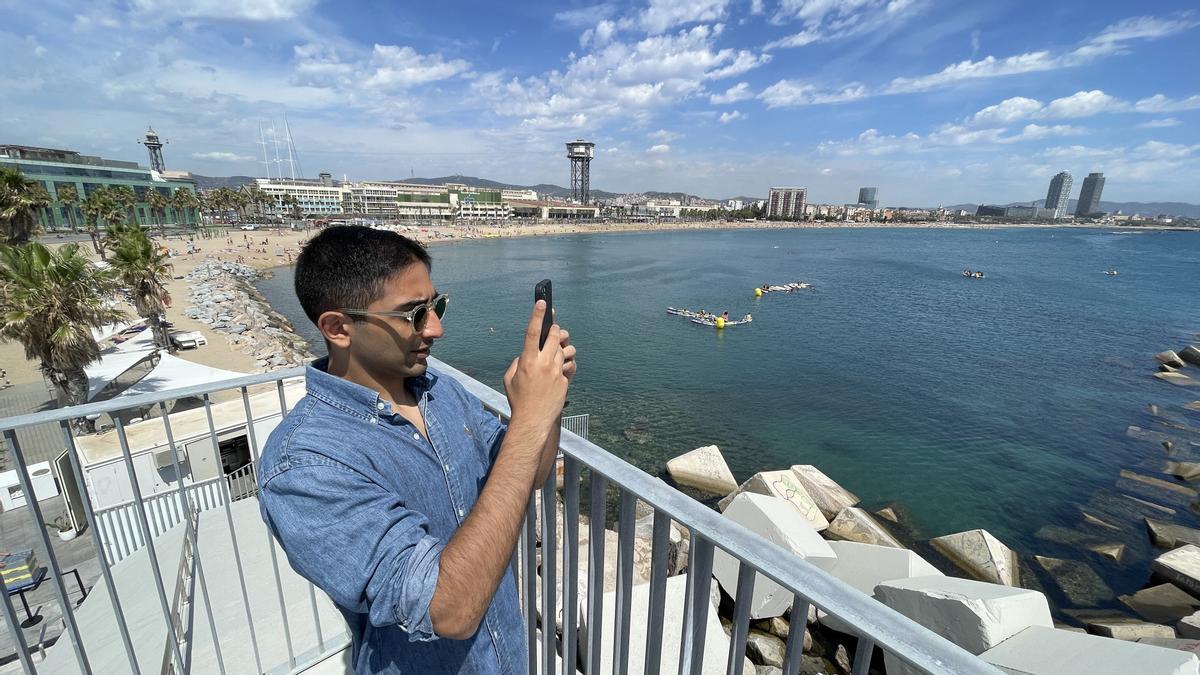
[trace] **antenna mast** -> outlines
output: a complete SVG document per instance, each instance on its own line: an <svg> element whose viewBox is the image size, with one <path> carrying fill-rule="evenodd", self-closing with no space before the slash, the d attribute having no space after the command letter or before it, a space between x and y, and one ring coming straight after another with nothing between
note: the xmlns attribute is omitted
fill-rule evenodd
<svg viewBox="0 0 1200 675"><path fill-rule="evenodd" d="M297 172L303 177L303 171L298 152L295 147L293 139L290 132L290 127L286 114L284 119L286 138L287 139L289 163L292 164L293 178Z"/></svg>
<svg viewBox="0 0 1200 675"><path fill-rule="evenodd" d="M260 140L258 143L261 147L262 151L263 163L267 173L266 177L269 181L271 178L270 163L267 152L265 138L262 126L260 122L259 127Z"/></svg>

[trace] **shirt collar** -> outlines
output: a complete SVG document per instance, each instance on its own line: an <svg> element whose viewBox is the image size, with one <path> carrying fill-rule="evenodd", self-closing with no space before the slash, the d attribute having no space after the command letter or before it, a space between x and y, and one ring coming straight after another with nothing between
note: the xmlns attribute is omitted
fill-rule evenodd
<svg viewBox="0 0 1200 675"><path fill-rule="evenodd" d="M345 409L349 412L363 413L377 415L386 408L390 412L391 404L381 400L379 393L372 389L328 373L328 356L313 360L306 368L306 385L307 393L329 404ZM431 390L439 377L428 368L423 375L407 378L405 384L418 400L427 392Z"/></svg>

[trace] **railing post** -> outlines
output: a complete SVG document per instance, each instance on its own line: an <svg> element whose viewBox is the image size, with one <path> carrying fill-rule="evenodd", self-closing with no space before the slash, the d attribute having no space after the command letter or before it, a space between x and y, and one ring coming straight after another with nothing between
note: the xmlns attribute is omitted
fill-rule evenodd
<svg viewBox="0 0 1200 675"><path fill-rule="evenodd" d="M727 665L727 672L731 675L742 675L744 663L750 615L752 595L756 573L752 566L743 561L739 566L739 570L734 609L734 615L731 629L729 657Z"/></svg>
<svg viewBox="0 0 1200 675"><path fill-rule="evenodd" d="M563 675L571 675L576 672L577 649L578 609L577 587L578 581L580 474L579 462L574 457L566 456L564 460L564 539L563 543L564 559L563 606L563 642L562 647Z"/></svg>
<svg viewBox="0 0 1200 675"><path fill-rule="evenodd" d="M589 562L587 596L587 657L585 667L585 675L599 675L601 662L603 615L605 527L607 478L593 469L590 480L589 507Z"/></svg>
<svg viewBox="0 0 1200 675"><path fill-rule="evenodd" d="M667 566L670 541L671 518L663 512L655 509L653 520L652 551L650 586L649 591L644 671L645 675L659 675L661 662L666 579L668 574Z"/></svg>
<svg viewBox="0 0 1200 675"><path fill-rule="evenodd" d="M698 675L702 672L704 647L706 636L706 627L710 603L709 595L713 557L713 544L693 530L689 550L688 591L686 596L680 660L680 675Z"/></svg>

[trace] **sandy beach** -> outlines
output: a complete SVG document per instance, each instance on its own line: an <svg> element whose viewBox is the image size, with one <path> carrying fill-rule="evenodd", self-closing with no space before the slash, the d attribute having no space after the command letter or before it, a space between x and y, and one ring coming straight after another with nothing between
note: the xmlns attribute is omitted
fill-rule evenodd
<svg viewBox="0 0 1200 675"><path fill-rule="evenodd" d="M209 366L249 373L256 372L254 357L236 348L210 325L185 317L189 283L186 277L195 267L209 260L240 263L262 270L290 265L306 241L320 230L261 229L250 231L232 228L206 239L196 235L171 235L155 240L172 251L173 278L165 285L174 300L166 314L175 331L200 331L209 343L196 349L178 351L176 356ZM697 222L661 222L657 223L619 222L594 224L552 223L427 227L401 232L428 245L440 245L469 240L506 237L552 236L604 232L668 231L735 229L815 229L881 227L965 229L988 229L1022 227L1046 227L1038 224L968 224L937 222L901 223L753 222L701 221ZM0 342L0 362L14 385L42 380L37 361L26 360L22 345L11 342ZM122 305L130 318L137 318L132 306ZM61 244L46 241L52 248ZM80 245L90 252L87 242ZM195 248L188 253L189 241ZM1094 224L1075 226L1094 228Z"/></svg>

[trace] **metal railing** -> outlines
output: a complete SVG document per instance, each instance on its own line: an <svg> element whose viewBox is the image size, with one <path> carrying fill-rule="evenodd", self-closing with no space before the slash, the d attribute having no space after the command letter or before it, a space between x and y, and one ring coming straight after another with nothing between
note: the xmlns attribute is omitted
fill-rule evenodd
<svg viewBox="0 0 1200 675"><path fill-rule="evenodd" d="M644 647L644 673L659 673L662 661L677 655L680 673L699 673L713 661L704 662L713 557L718 549L740 563L728 651L720 664L727 673L742 673L754 580L761 576L783 586L794 597L784 673L799 672L809 606L836 617L858 637L853 664L854 675L866 674L876 647L924 672L997 673L994 668L939 636L574 433L566 430L561 437L565 476L562 500L557 499L553 474L530 502L517 553L530 672L553 672L560 651L563 674L573 673L579 661L588 675L601 673L604 631L611 625L612 673L625 673L633 646ZM260 603L252 615L241 551L231 509L239 482L217 478L235 571L246 622L234 626L218 625L209 601L202 553L216 545L211 538L198 538L194 515L204 510L198 483L165 494L177 501L186 540L175 579L164 578L157 560L157 542L146 505L137 482L123 424L113 416L134 499L128 513L142 534L165 627L156 645L134 644L112 563L102 556L98 568L108 592L109 612L133 673L143 672L134 650L154 649L170 673L225 671L221 646L250 642L256 672L295 672L346 647L324 639L316 589L306 583L309 618L285 601L284 581L295 574L278 559L276 545L266 533L270 564L253 570L255 591L273 586L278 606L265 611ZM258 461L260 442L255 433L248 388L274 384L279 396L277 412L289 410L282 380L304 375L297 369L0 420L0 428L25 494L34 494L16 429L53 422L61 428L81 495L88 495L78 453L69 425L71 419L129 408L157 406L161 416L140 424L161 424L179 477L179 458L166 401L188 397L203 398L215 465L221 462L210 394L239 389L244 410L252 465ZM59 562L45 528L38 527L42 559L63 617L65 638L49 651L70 649L81 673L94 672L81 630L63 584ZM635 505L640 500L654 512L646 621L632 626ZM691 535L683 607L666 607L668 545L672 520ZM198 581L216 663L194 661L192 621L178 618L196 604L194 580ZM609 496L617 503L615 602L610 617L605 617L605 533ZM447 365L431 360L438 371L459 381L493 413L508 418L506 397ZM25 672L38 672L9 596L3 592L5 622ZM263 663L260 642L283 639L287 662ZM682 614L682 627L678 635L665 635L663 618ZM582 545L581 486L587 485L587 544ZM279 622L280 630L255 631L265 617ZM106 551L99 527L90 531L96 551ZM316 625L315 639L296 643L293 628L310 637L309 625ZM40 505L30 500L28 516L42 523ZM83 507L90 524L99 520L87 498ZM559 585L563 609L561 632L556 627ZM589 561L585 581L581 587L580 556ZM560 550L556 523L561 516L563 542ZM539 565L537 520L541 516ZM219 581L228 588L235 579L222 577Z"/></svg>
<svg viewBox="0 0 1200 675"><path fill-rule="evenodd" d="M96 510L94 525L99 531L107 561L111 565L121 561L146 545L137 514L138 503L135 499L114 506ZM179 488L147 496L140 504L146 515L152 537L156 537L184 521L185 511L178 496ZM202 511L221 506L224 502L224 496L221 486L221 478L214 478L183 486L193 510Z"/></svg>
<svg viewBox="0 0 1200 675"><path fill-rule="evenodd" d="M589 414L577 414L579 415L563 416L560 421L561 428L575 434L586 440L589 438L588 428L589 418Z"/></svg>

